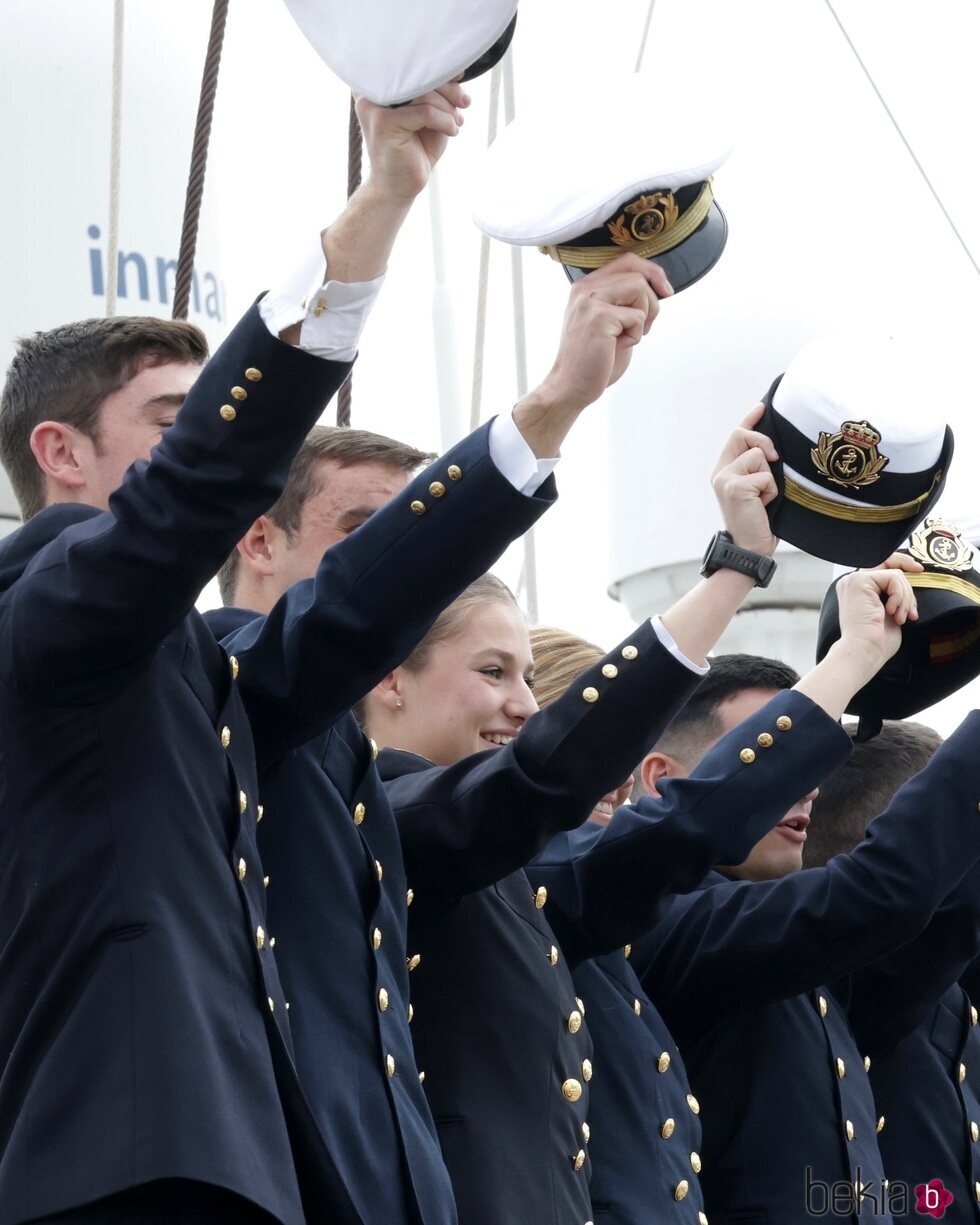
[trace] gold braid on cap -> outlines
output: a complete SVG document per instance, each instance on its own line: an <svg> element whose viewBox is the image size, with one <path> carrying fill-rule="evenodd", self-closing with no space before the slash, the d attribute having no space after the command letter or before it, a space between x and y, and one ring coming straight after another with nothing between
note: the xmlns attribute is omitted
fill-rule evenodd
<svg viewBox="0 0 980 1225"><path fill-rule="evenodd" d="M941 469L935 473L929 489L911 501L891 506L878 506L839 502L806 488L784 473L784 495L786 499L816 513L840 520L862 523L882 523L897 522L911 517L927 502L943 474Z"/></svg>
<svg viewBox="0 0 980 1225"><path fill-rule="evenodd" d="M691 205L674 223L665 225L652 237L631 241L609 246L542 246L538 249L558 262L571 267L592 270L603 266L624 253L633 253L643 258L651 258L670 250L679 245L698 229L708 215L713 199L712 180L708 179ZM673 205L673 193L663 193L668 196Z"/></svg>
<svg viewBox="0 0 980 1225"><path fill-rule="evenodd" d="M957 575L935 573L926 571L922 573L905 574L911 586L926 589L941 589L952 592L975 604L980 604L980 591L972 582Z"/></svg>

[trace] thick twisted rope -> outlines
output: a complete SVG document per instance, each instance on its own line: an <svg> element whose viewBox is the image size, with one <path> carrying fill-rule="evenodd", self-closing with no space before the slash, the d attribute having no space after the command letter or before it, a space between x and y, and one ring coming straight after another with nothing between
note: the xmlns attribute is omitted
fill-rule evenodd
<svg viewBox="0 0 980 1225"><path fill-rule="evenodd" d="M361 184L362 172L363 137L355 107L355 101L352 94L350 101L348 143L348 179L347 192L348 200L355 193ZM351 422L352 375L349 375L339 390L338 396L336 422L338 426L349 427Z"/></svg>
<svg viewBox="0 0 980 1225"><path fill-rule="evenodd" d="M210 33L202 80L185 203L176 277L172 318L187 319L201 206L202 201L215 96L229 0L215 0Z"/></svg>

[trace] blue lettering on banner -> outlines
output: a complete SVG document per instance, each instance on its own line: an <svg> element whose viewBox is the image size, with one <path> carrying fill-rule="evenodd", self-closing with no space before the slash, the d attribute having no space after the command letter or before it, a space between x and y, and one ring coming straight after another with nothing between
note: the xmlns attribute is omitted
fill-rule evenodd
<svg viewBox="0 0 980 1225"><path fill-rule="evenodd" d="M140 252L119 250L117 266L117 297L121 300L135 297L144 302L154 300L163 305L172 305L177 265L177 260L146 256ZM195 268L192 275L191 309L196 313L220 322L224 319L224 287L213 272L205 271L201 273ZM90 287L93 296L105 297L105 263L103 251L98 244L101 237L101 229L94 224L88 227L88 236L94 244L89 250Z"/></svg>

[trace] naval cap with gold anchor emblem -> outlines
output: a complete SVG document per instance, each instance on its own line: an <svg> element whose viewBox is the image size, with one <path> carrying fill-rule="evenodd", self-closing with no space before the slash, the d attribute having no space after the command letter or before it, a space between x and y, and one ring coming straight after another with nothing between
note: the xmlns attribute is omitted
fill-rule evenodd
<svg viewBox="0 0 980 1225"><path fill-rule="evenodd" d="M640 77L607 83L590 79L588 88L551 96L534 115L518 116L499 136L485 156L475 191L474 223L488 236L515 246L535 246L562 265L569 279L576 280L630 251L662 266L675 292L690 286L715 265L727 241L727 222L715 199L712 176L727 158L732 144L718 129L718 120L702 106L671 109L654 84ZM643 116L640 130L630 117Z"/></svg>
<svg viewBox="0 0 980 1225"><path fill-rule="evenodd" d="M774 534L808 553L847 566L875 566L897 549L929 512L942 492L953 452L953 433L943 420L928 362L911 341L901 342L887 335L841 332L816 339L803 348L764 396L765 413L757 428L773 439L780 459L771 465L779 494L767 507Z"/></svg>
<svg viewBox="0 0 980 1225"><path fill-rule="evenodd" d="M469 80L489 70L505 53L513 35L517 17L517 0L388 0L285 0L288 10L318 54L352 91L382 105L400 105L454 79Z"/></svg>
<svg viewBox="0 0 980 1225"><path fill-rule="evenodd" d="M903 551L924 565L923 572L905 575L915 590L919 619L904 624L900 648L873 679L853 697L846 710L860 718L858 739L866 739L878 732L884 719L901 719L914 715L947 697L980 674L980 575L974 548L955 524L941 517L930 517L913 534ZM817 659L821 660L840 635L839 612L835 580L824 600L819 619Z"/></svg>

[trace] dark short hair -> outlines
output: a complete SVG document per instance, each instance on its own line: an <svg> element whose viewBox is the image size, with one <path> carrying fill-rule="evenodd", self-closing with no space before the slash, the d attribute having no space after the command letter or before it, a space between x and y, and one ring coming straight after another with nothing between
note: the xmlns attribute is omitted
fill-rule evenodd
<svg viewBox="0 0 980 1225"><path fill-rule="evenodd" d="M791 688L800 680L798 673L788 665L778 660L747 654L727 654L711 658L708 672L684 707L668 726L657 743L657 748L692 768L712 743L719 738L725 728L718 710L725 701L746 690L781 690Z"/></svg>
<svg viewBox="0 0 980 1225"><path fill-rule="evenodd" d="M191 323L141 316L121 316L70 323L20 339L0 397L0 456L26 521L44 507L44 479L30 446L31 433L40 422L51 420L67 424L93 440L98 447L101 409L106 398L122 388L145 367L173 362L203 364L209 355L205 335Z"/></svg>
<svg viewBox="0 0 980 1225"><path fill-rule="evenodd" d="M931 728L914 722L885 721L880 733L870 740L856 745L853 755L822 786L813 806L803 856L803 867L821 866L835 855L850 851L863 840L869 822L886 808L899 788L922 769L942 742L942 738ZM856 724L844 726L852 735L856 730Z"/></svg>
<svg viewBox="0 0 980 1225"><path fill-rule="evenodd" d="M291 540L300 528L304 505L324 488L324 474L320 465L322 461L332 461L342 468L372 462L410 473L435 458L435 454L424 452L394 439L367 431L339 427L315 426L308 435L292 463L284 489L278 500L266 513L285 533ZM233 602L239 574L239 554L235 549L218 572L219 589L225 605Z"/></svg>

